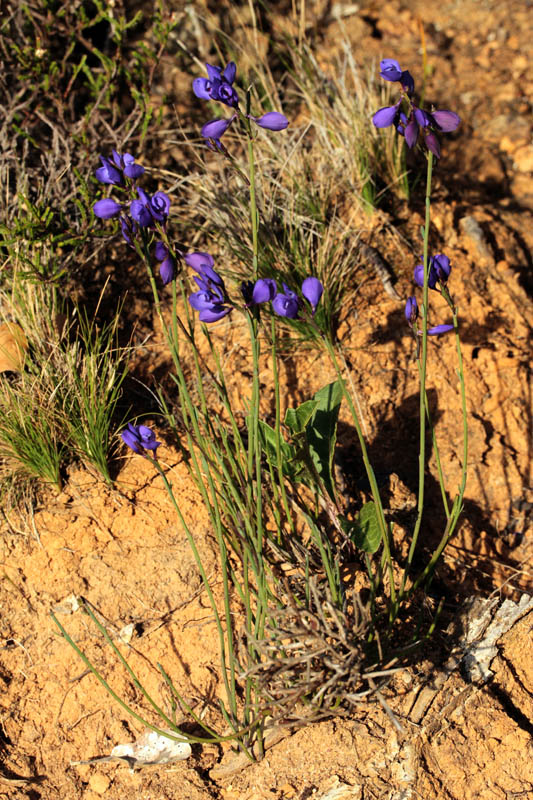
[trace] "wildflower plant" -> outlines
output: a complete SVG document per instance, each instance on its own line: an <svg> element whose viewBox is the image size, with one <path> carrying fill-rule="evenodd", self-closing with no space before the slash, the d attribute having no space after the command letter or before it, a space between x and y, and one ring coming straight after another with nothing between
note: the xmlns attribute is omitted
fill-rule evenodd
<svg viewBox="0 0 533 800"><path fill-rule="evenodd" d="M456 308L448 288L452 264L442 252L429 259L430 199L436 133L456 128L460 119L452 112L423 112L414 103L414 79L391 58L381 62L383 79L400 83L400 100L374 114L374 125L392 124L413 148L420 130L425 138L427 166L426 210L422 264L415 268L415 281L422 290L421 306L413 295L406 301L405 318L415 337L420 379L420 462L417 514L405 562L398 561L394 527L386 513L339 344L318 313L329 288L312 273L304 278L259 274L260 228L256 192L255 125L282 137L289 120L278 111L252 116L250 92L242 101L235 86L237 65L207 66L207 76L194 79L193 91L200 100L213 100L230 109L232 116L207 122L202 131L213 157L232 158L220 140L230 125L238 123L247 141L248 166L238 168L249 196L251 252L246 281L234 282L211 254L174 245L171 199L161 190L150 196L141 185L144 174L131 153L103 155L95 177L112 192L93 205L95 215L105 221L117 218L123 238L144 263L172 360L177 391L176 408L160 393L161 408L204 503L217 542L223 590L222 608L218 605L193 534L181 510L179 498L160 457L161 443L150 426L129 423L121 433L123 441L136 455L150 460L165 486L196 561L217 627L225 699L220 701L218 720L200 720L161 666L161 674L172 697L195 722L199 735L185 734L144 689L111 638L86 608L160 720L158 728L120 700L121 706L160 734L163 722L176 736L195 741L231 741L252 760L261 756L276 724L298 724L349 711L370 693L385 703L378 689L408 660L415 646L434 630L434 619L425 627L412 606L416 593L429 585L438 561L459 520L466 481L467 434L465 393ZM464 457L461 483L450 505L435 434L432 430L446 521L440 542L422 568L414 562L424 513L426 425L431 423L426 393L428 337L453 330L456 338L464 423ZM287 320L310 328L337 377L297 407L286 409L283 419L279 366L279 323ZM372 498L353 512L337 484L333 465L339 413L344 402L351 416ZM249 336L251 379L244 421L234 405L213 327L233 325L238 317L244 320ZM268 420L260 417L260 364L269 348L275 406ZM430 288L446 298L453 322L428 327ZM343 568L357 560L364 566L366 601ZM414 638L399 642L401 617L408 608L417 620ZM113 691L55 618L57 625L102 684ZM185 372L185 358L193 361L194 387ZM241 624L230 602L233 594L241 603ZM208 345L209 358L198 344L198 326ZM163 303L170 294L170 321L163 316Z"/></svg>

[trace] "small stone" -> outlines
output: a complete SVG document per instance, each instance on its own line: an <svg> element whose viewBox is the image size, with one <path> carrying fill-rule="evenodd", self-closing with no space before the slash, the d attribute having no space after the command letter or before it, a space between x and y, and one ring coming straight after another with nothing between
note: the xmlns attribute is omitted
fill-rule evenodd
<svg viewBox="0 0 533 800"><path fill-rule="evenodd" d="M466 216L460 219L459 224L467 245L476 257L481 259L489 263L493 263L494 259L488 245L483 231L478 221L473 216Z"/></svg>
<svg viewBox="0 0 533 800"><path fill-rule="evenodd" d="M107 776L98 773L94 773L89 780L89 788L97 794L102 795L106 793L109 788L111 781Z"/></svg>

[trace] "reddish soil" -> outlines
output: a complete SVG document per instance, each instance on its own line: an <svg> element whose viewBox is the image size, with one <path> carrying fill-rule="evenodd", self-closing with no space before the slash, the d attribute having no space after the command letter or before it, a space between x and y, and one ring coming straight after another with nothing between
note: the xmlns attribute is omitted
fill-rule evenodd
<svg viewBox="0 0 533 800"><path fill-rule="evenodd" d="M425 32L432 95L463 118L462 132L444 143L445 156L438 168L433 221L438 235L434 243L453 259L451 290L460 308L469 409L469 475L463 521L446 554L438 579L461 604L470 595L525 603L514 621L497 636L490 681L474 682L447 653L441 665L422 661L396 679L386 698L403 726L398 733L376 700L362 707L354 719L325 721L299 731L274 746L260 763L219 780L208 774L225 757L221 748L195 746L188 761L131 772L119 762L74 766L70 763L108 754L116 744L135 740L143 731L106 693L57 631L48 613L53 609L81 649L87 652L120 697L140 709L140 698L96 630L68 598L78 594L87 598L116 637L145 686L168 708L169 697L156 665L159 661L197 711L210 707L219 690L217 640L195 565L160 480L144 459L127 454L113 491L81 472L73 473L64 491L23 521L11 516L3 524L0 641L2 771L0 775L0 797L56 800L139 798L146 800L283 800L370 798L451 798L455 800L500 800L532 797L531 736L533 729L532 612L523 596L533 593L533 522L531 336L533 321L533 162L530 51L533 34L533 16L529 1L432 3L391 1L350 4L308 4L309 22L325 28L317 51L326 65L341 35L351 40L358 61L394 56L403 65L419 61L421 24ZM339 334L347 351L374 458L390 479L390 508L410 513L416 486L417 369L401 302L387 295L377 275L365 283ZM429 391L449 487L459 483L462 428L453 337L431 341ZM216 581L216 552L201 502L177 454L165 445L160 452L179 491L180 505ZM399 296L410 295L414 253L397 237L381 234L379 220L369 221L366 239L394 268ZM286 369L291 401L304 399L335 375L326 362L301 352ZM350 460L352 436L347 417L341 417L339 469ZM418 207L396 225L408 239L423 220ZM429 502L438 501L435 463L430 461ZM442 521L429 515L423 535L429 544ZM235 375L235 393L246 393L245 363ZM220 333L239 342L240 330L221 321ZM274 13L274 26L290 25L291 19ZM418 693L421 686L433 692L425 706ZM346 13L339 22L332 14L337 7Z"/></svg>

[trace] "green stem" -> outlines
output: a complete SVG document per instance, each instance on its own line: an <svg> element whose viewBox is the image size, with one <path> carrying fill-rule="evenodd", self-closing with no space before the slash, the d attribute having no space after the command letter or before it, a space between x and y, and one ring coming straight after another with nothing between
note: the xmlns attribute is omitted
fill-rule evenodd
<svg viewBox="0 0 533 800"><path fill-rule="evenodd" d="M424 278L423 295L422 338L422 353L419 364L420 378L419 407L420 428L419 437L419 477L418 500L418 511L407 560L402 579L399 595L399 601L401 601L413 559L421 527L424 504L425 478L426 432L426 411L425 407L426 391L427 349L428 305L429 289L428 285L429 271L429 259L428 252L430 217L432 172L433 162L433 154L429 152L427 158L426 194L425 199L425 218L423 248Z"/></svg>
<svg viewBox="0 0 533 800"><path fill-rule="evenodd" d="M295 530L294 521L290 511L286 490L283 472L283 461L281 447L281 415L279 378L277 362L276 331L276 320L273 314L271 320L272 362L272 369L275 397L275 423L276 445L276 461L279 485L284 511L292 534Z"/></svg>
<svg viewBox="0 0 533 800"><path fill-rule="evenodd" d="M458 362L458 375L460 382L463 425L463 460L460 485L452 507L444 533L428 564L414 582L410 590L410 594L416 591L432 574L436 564L455 531L463 507L462 503L466 487L467 475L468 445L468 425L466 399L466 390L462 354L458 329L458 321L457 312L446 292L442 292L453 311L453 321L455 333Z"/></svg>
<svg viewBox="0 0 533 800"><path fill-rule="evenodd" d="M179 742L183 740L202 743L216 742L233 740L244 733L243 730L227 736L215 736L211 738L205 738L197 737L181 731L180 729L172 724L175 728L176 736L153 725L143 717L136 712L118 696L103 677L80 649L69 635L53 613L54 612L50 612L50 616L59 629L64 638L82 660L85 665L95 676L108 693L126 712L143 725L158 734L174 741Z"/></svg>
<svg viewBox="0 0 533 800"><path fill-rule="evenodd" d="M256 201L255 167L253 141L251 133L249 131L248 138L249 179L250 183L250 210L252 233L252 272L254 281L258 278L258 217Z"/></svg>

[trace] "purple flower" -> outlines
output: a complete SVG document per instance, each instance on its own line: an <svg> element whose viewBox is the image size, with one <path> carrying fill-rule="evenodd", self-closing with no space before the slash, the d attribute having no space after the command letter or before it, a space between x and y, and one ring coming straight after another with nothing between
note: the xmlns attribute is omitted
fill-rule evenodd
<svg viewBox="0 0 533 800"><path fill-rule="evenodd" d="M323 284L315 277L309 277L303 280L301 289L303 297L310 303L312 310L313 316L323 293Z"/></svg>
<svg viewBox="0 0 533 800"><path fill-rule="evenodd" d="M128 244L128 245L133 246L133 239L137 235L138 227L135 221L128 215L123 215L120 219L120 223L123 237Z"/></svg>
<svg viewBox="0 0 533 800"><path fill-rule="evenodd" d="M130 213L133 219L142 227L150 227L155 221L164 222L167 218L170 206L170 200L164 192L157 192L151 199L141 187L137 187L139 198L132 201L130 205Z"/></svg>
<svg viewBox="0 0 533 800"><path fill-rule="evenodd" d="M417 123L415 119L411 118L405 125L403 130L403 134L405 137L406 142L409 148L413 148L417 141L418 137L418 127ZM400 129L398 126L397 129L400 133Z"/></svg>
<svg viewBox="0 0 533 800"><path fill-rule="evenodd" d="M176 263L173 257L169 254L160 264L159 268L159 272L163 285L167 285L175 278L176 274Z"/></svg>
<svg viewBox="0 0 533 800"><path fill-rule="evenodd" d="M144 167L135 163L135 158L131 154L125 153L122 158L124 166L123 169L125 175L131 179L134 180L140 177L145 171Z"/></svg>
<svg viewBox="0 0 533 800"><path fill-rule="evenodd" d="M442 110L442 111L426 112L414 106L412 107L411 123L417 127L416 133L413 139L413 144L415 143L418 135L418 126L424 131L426 146L437 158L440 158L440 145L435 133L436 131L447 132L455 130L460 123L460 117L454 112ZM407 138L407 130L406 132L406 140L408 145L412 147Z"/></svg>
<svg viewBox="0 0 533 800"><path fill-rule="evenodd" d="M428 148L435 156L436 158L440 158L441 153L439 141L433 132L428 132L425 137L425 141Z"/></svg>
<svg viewBox="0 0 533 800"><path fill-rule="evenodd" d="M223 289L224 285L222 279L218 273L213 269L214 261L211 255L205 252L194 252L184 256L185 262L200 275L193 277L200 289L207 290L214 286L218 287Z"/></svg>
<svg viewBox="0 0 533 800"><path fill-rule="evenodd" d="M418 317L418 307L415 295L407 298L405 309L405 316L410 326L412 327Z"/></svg>
<svg viewBox="0 0 533 800"><path fill-rule="evenodd" d="M412 95L414 91L414 80L409 71L405 69L402 74L399 80L404 90L410 95Z"/></svg>
<svg viewBox="0 0 533 800"><path fill-rule="evenodd" d="M434 269L439 281L442 283L445 283L450 275L451 269L450 259L446 255L442 254L438 254L432 257L432 268Z"/></svg>
<svg viewBox="0 0 533 800"><path fill-rule="evenodd" d="M454 330L453 324L442 324L433 327L427 330L427 335L438 335L446 333Z"/></svg>
<svg viewBox="0 0 533 800"><path fill-rule="evenodd" d="M375 127L382 128L387 127L395 123L399 117L401 99L393 106L380 108L373 116L372 120Z"/></svg>
<svg viewBox="0 0 533 800"><path fill-rule="evenodd" d="M213 268L214 260L208 253L200 252L185 255L184 259L198 274L194 279L200 290L190 295L189 302L192 307L200 312L199 317L200 321L208 323L215 322L230 313L231 307L225 305L226 297L223 279Z"/></svg>
<svg viewBox="0 0 533 800"><path fill-rule="evenodd" d="M222 277L211 267L204 265L198 276L194 276L194 279L200 289L210 288L212 286L224 287Z"/></svg>
<svg viewBox="0 0 533 800"><path fill-rule="evenodd" d="M109 219L118 215L122 209L121 205L111 198L107 198L97 201L93 206L93 212L98 218Z"/></svg>
<svg viewBox="0 0 533 800"><path fill-rule="evenodd" d="M214 260L212 256L206 252L197 251L197 252L190 253L185 255L184 259L188 266L200 273L206 266L210 267L214 267Z"/></svg>
<svg viewBox="0 0 533 800"><path fill-rule="evenodd" d="M289 318L294 319L298 318L299 312L302 302L297 293L293 291L283 282L283 291L276 294L272 301L273 310L279 315ZM323 285L316 277L307 277L302 284L301 291L304 298L308 301L311 306L313 316L323 292ZM271 283L275 286L275 281L265 280L256 282L256 287L259 283L259 292L265 295L263 300L258 301L263 302L271 298L266 295L266 288L264 284Z"/></svg>
<svg viewBox="0 0 533 800"><path fill-rule="evenodd" d="M97 180L105 184L122 185L123 183L123 177L120 171L112 164L110 160L103 156L99 156L103 166L94 171Z"/></svg>
<svg viewBox="0 0 533 800"><path fill-rule="evenodd" d="M196 96L202 99L219 101L231 107L235 107L239 104L238 96L232 85L235 79L236 73L236 66L234 62L229 62L223 72L220 67L206 64L208 78L196 78L193 82L193 90Z"/></svg>
<svg viewBox="0 0 533 800"><path fill-rule="evenodd" d="M168 249L162 241L157 241L155 244L154 254L157 261L163 261L167 257L169 252Z"/></svg>
<svg viewBox="0 0 533 800"><path fill-rule="evenodd" d="M297 318L299 307L298 301L284 294L280 293L273 299L272 305L275 312L279 315L293 319Z"/></svg>
<svg viewBox="0 0 533 800"><path fill-rule="evenodd" d="M176 264L175 260L163 242L159 241L155 243L155 249L154 253L156 260L160 262L159 269L160 276L164 285L166 285L174 279L176 275Z"/></svg>
<svg viewBox="0 0 533 800"><path fill-rule="evenodd" d="M287 285L283 283L284 292L276 295L271 303L274 310L278 315L293 319L297 318L300 305L299 299L296 293L289 289Z"/></svg>
<svg viewBox="0 0 533 800"><path fill-rule="evenodd" d="M170 207L170 199L164 192L158 191L153 196L150 203L150 208L153 218L162 223L168 216Z"/></svg>
<svg viewBox="0 0 533 800"><path fill-rule="evenodd" d="M424 285L424 264L422 263L417 265L414 269L414 281L418 286L423 287ZM431 289L436 289L437 279L437 275L433 267L432 260L431 258L430 263L428 277L428 287Z"/></svg>
<svg viewBox="0 0 533 800"><path fill-rule="evenodd" d="M130 213L133 219L138 223L140 227L147 227L151 225L153 221L150 204L150 198L142 188L138 186L137 191L140 199L133 200L130 205Z"/></svg>
<svg viewBox="0 0 533 800"><path fill-rule="evenodd" d="M444 254L438 254L430 258L428 278L428 287L436 290L438 281L445 283L450 275L451 269L450 259ZM424 284L424 264L418 264L414 270L414 280L421 288Z"/></svg>
<svg viewBox="0 0 533 800"><path fill-rule="evenodd" d="M272 301L276 294L277 290L277 285L275 279L258 279L255 283L252 290L251 299L254 304L258 304L270 301Z"/></svg>
<svg viewBox="0 0 533 800"><path fill-rule="evenodd" d="M454 112L446 110L439 110L431 112L430 116L433 123L439 131L448 132L455 130L460 125L460 117Z"/></svg>
<svg viewBox="0 0 533 800"><path fill-rule="evenodd" d="M384 128L394 124L400 135L404 136L408 147L413 148L417 143L420 129L424 133L427 148L438 158L440 157L440 146L436 136L436 132L449 132L455 130L460 123L460 118L455 112L444 110L429 112L423 110L414 105L411 97L414 92L414 80L407 70L402 71L398 62L393 59L385 59L380 62L381 70L381 76L387 81L399 81L403 87L399 100L394 106L380 108L372 117L373 123L377 128Z"/></svg>
<svg viewBox="0 0 533 800"><path fill-rule="evenodd" d="M100 156L103 166L96 170L95 175L100 182L108 184L123 185L124 182L122 173L127 177L133 180L141 176L144 172L144 168L140 165L135 164L135 157L126 152L122 157L116 150L112 150L112 163L110 159Z"/></svg>
<svg viewBox="0 0 533 800"><path fill-rule="evenodd" d="M402 70L398 62L394 59L383 59L380 63L380 74L385 80L394 82L399 81L406 92L407 91L410 95L414 90L414 80L408 70Z"/></svg>
<svg viewBox="0 0 533 800"><path fill-rule="evenodd" d="M143 449L155 452L161 443L155 440L155 435L151 429L144 425L136 426L129 423L126 429L121 433L121 437L128 447L138 454L143 454Z"/></svg>
<svg viewBox="0 0 533 800"><path fill-rule="evenodd" d="M231 125L236 117L234 114L230 119L218 118L208 121L202 128L201 135L206 139L213 142L220 150L222 146L220 140L221 137Z"/></svg>
<svg viewBox="0 0 533 800"><path fill-rule="evenodd" d="M201 290L189 296L189 302L192 307L200 312L199 317L200 321L208 323L217 321L227 315L231 311L230 307L224 306L224 295L222 291L217 291Z"/></svg>
<svg viewBox="0 0 533 800"><path fill-rule="evenodd" d="M258 118L250 116L251 119L259 126L266 129L274 131L280 131L285 129L289 125L287 118L279 112L272 111L274 112L268 112Z"/></svg>
<svg viewBox="0 0 533 800"><path fill-rule="evenodd" d="M380 63L380 74L385 80L394 82L399 80L402 74L402 70L397 60L391 59L383 59Z"/></svg>

